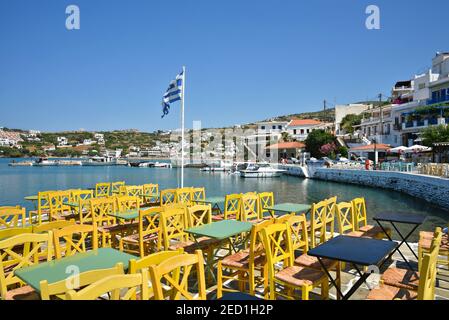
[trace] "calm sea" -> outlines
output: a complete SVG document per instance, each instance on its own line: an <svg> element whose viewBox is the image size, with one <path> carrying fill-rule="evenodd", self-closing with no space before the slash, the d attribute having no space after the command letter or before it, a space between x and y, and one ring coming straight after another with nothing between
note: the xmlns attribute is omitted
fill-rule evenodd
<svg viewBox="0 0 449 320"><path fill-rule="evenodd" d="M449 220L449 211L445 211L424 201L395 191L329 182L284 176L279 178L265 179L245 179L238 176L225 173L212 173L202 172L197 169L185 169L185 186L205 186L207 196L218 196L227 194L254 191L274 191L276 202L313 203L328 197L337 195L339 201L347 201L357 197L366 197L368 216L372 217L378 212L389 210L423 214L428 217L422 229L429 230L438 225L446 225ZM144 168L124 167L120 166L110 167L8 167L9 159L0 159L0 205L23 205L29 209L33 208L33 204L25 201L24 196L35 195L37 191L93 187L97 182L118 181L124 181L129 184L159 183L160 189L177 187L180 179L180 169Z"/></svg>

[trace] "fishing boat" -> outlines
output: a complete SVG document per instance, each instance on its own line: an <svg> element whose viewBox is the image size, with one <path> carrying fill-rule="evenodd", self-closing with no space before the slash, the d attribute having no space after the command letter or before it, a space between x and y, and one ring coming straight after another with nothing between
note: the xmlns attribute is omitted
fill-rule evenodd
<svg viewBox="0 0 449 320"><path fill-rule="evenodd" d="M103 156L96 156L89 158L87 161L83 161L82 164L84 166L111 166L124 165L128 165L128 162L125 160L121 160L117 158L109 156L101 157Z"/></svg>
<svg viewBox="0 0 449 320"><path fill-rule="evenodd" d="M57 161L53 160L49 160L48 158L42 157L40 158L38 158L33 164L33 166L56 166L58 165Z"/></svg>
<svg viewBox="0 0 449 320"><path fill-rule="evenodd" d="M33 162L31 161L24 161L16 162L14 159L13 162L9 163L8 165L13 167L20 166L33 166Z"/></svg>
<svg viewBox="0 0 449 320"><path fill-rule="evenodd" d="M275 169L270 166L270 164L266 163L262 163L258 164L252 164L248 165L246 169L240 171L240 176L246 178L267 178L278 177L282 175L285 171L286 170Z"/></svg>

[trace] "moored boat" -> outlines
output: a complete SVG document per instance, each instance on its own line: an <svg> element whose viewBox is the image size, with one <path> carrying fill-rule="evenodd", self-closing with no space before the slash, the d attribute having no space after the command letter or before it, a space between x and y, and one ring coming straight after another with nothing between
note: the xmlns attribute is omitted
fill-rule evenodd
<svg viewBox="0 0 449 320"><path fill-rule="evenodd" d="M285 171L286 170L275 169L270 166L270 164L266 163L263 163L259 164L253 164L249 165L246 169L240 171L240 176L246 178L267 178L278 177L282 175Z"/></svg>

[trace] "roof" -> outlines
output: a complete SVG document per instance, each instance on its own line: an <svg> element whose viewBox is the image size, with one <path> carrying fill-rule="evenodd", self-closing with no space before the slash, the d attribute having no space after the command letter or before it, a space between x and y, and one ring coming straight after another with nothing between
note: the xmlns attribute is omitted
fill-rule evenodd
<svg viewBox="0 0 449 320"><path fill-rule="evenodd" d="M267 147L266 149L273 149L271 150L278 149L300 149L305 148L305 144L300 142L282 142L280 143L274 144Z"/></svg>
<svg viewBox="0 0 449 320"><path fill-rule="evenodd" d="M351 153L353 151L360 151L371 152L375 149L378 151L383 151L388 150L391 148L390 145L386 144L369 144L371 145L367 145L355 147L350 149Z"/></svg>
<svg viewBox="0 0 449 320"><path fill-rule="evenodd" d="M323 123L317 120L311 119L292 119L288 125L289 126L302 126L315 125L319 125Z"/></svg>

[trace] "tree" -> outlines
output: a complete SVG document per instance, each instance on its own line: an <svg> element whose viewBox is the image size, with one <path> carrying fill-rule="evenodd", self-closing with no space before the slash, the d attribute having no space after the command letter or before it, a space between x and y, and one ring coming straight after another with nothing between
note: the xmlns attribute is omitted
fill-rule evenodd
<svg viewBox="0 0 449 320"><path fill-rule="evenodd" d="M317 129L319 130L314 130L310 133L309 133L307 138L305 141L306 147L306 151L310 153L312 157L323 157L323 153L319 149L324 145L337 142L336 141L336 137L322 129Z"/></svg>
<svg viewBox="0 0 449 320"><path fill-rule="evenodd" d="M449 142L449 125L441 125L437 126L431 126L421 130L421 137L423 141L423 144L427 146L432 147L434 143L443 142Z"/></svg>
<svg viewBox="0 0 449 320"><path fill-rule="evenodd" d="M352 126L358 125L360 124L362 119L363 119L363 114L358 115L354 114L348 114L341 120L341 124L340 125L343 130L348 133L354 133L354 127Z"/></svg>

